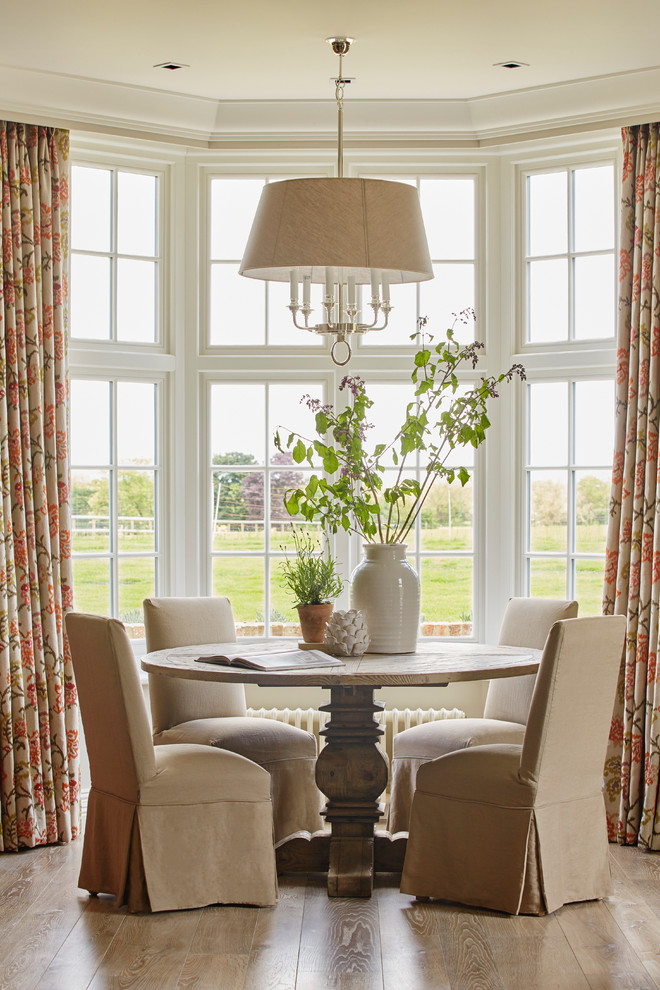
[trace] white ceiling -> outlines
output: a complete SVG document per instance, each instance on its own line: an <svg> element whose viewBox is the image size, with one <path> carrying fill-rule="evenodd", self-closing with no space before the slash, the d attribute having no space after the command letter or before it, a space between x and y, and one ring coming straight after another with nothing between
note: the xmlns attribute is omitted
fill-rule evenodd
<svg viewBox="0 0 660 990"><path fill-rule="evenodd" d="M344 64L344 74L355 79L347 89L345 124L349 138L491 143L522 135L565 133L657 118L660 108L660 0L552 0L461 0L443 4L437 0L247 0L230 6L217 0L63 0L53 5L41 0L29 7L14 0L4 3L0 20L0 118L50 122L72 128L135 135L206 147L234 141L278 140L286 136L331 141L336 119L332 79L338 72L338 59L323 39L336 34L357 38ZM152 67L168 60L191 66L174 72ZM508 60L527 62L530 67L508 70L493 65Z"/></svg>
<svg viewBox="0 0 660 990"><path fill-rule="evenodd" d="M352 35L358 40L345 61L345 73L355 77L350 96L362 99L459 99L653 67L659 63L660 3L656 0L564 0L463 0L451 3L434 0L250 0L231 4L209 0L114 0L111 4L90 0L63 0L56 4L3 3L0 60L1 64L221 100L316 99L332 96L330 77L337 73L337 60L323 40L327 35ZM168 59L191 64L189 69L169 72L151 67ZM511 59L526 61L530 67L513 70L492 67L494 63Z"/></svg>

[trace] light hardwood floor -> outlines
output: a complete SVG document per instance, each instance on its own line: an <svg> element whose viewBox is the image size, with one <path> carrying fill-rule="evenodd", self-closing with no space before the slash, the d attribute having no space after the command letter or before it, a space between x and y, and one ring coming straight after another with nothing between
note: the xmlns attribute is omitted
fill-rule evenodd
<svg viewBox="0 0 660 990"><path fill-rule="evenodd" d="M393 878L380 877L372 900L328 900L322 878L282 877L278 906L269 909L218 907L148 916L115 911L110 898L91 899L76 887L82 842L0 856L0 989L5 990L121 990L387 990L564 990L622 988L637 990L660 988L660 856L631 848L611 847L615 892L607 901L567 906L546 918L512 917L435 902L421 903L399 893Z"/></svg>

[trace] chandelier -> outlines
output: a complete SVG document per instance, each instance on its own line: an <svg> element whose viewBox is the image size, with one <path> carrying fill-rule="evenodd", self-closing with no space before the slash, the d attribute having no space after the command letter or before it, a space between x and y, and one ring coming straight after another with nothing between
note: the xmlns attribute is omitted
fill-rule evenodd
<svg viewBox="0 0 660 990"><path fill-rule="evenodd" d="M344 365L350 360L352 336L386 329L391 309L390 285L433 279L432 269L417 190L405 183L375 179L343 177L343 96L347 80L343 74L343 56L350 50L351 37L326 38L339 58L339 72L334 84L338 116L338 178L292 179L265 184L239 270L241 275L268 281L290 282L289 308L296 328L335 337L330 354L335 364ZM309 322L313 309L310 304L312 282L325 285L320 322ZM365 320L362 314L360 285L370 286L371 320Z"/></svg>

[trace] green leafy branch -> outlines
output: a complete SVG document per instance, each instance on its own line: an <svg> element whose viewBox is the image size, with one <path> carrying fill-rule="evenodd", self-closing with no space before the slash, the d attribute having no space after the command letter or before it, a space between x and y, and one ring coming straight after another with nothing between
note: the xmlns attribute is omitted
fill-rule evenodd
<svg viewBox="0 0 660 990"><path fill-rule="evenodd" d="M305 486L287 490L283 501L290 516L300 514L306 522L319 521L326 532L349 531L357 533L367 542L396 543L404 542L417 518L436 479L467 484L470 474L466 467L448 467L446 461L454 450L468 447L477 448L484 441L490 424L486 409L490 399L498 398L498 386L526 376L522 365L515 364L501 374L482 378L476 386L461 391L458 370L463 365L477 366L481 343L461 345L454 339L454 327L448 330L445 338L435 345L433 336L425 332L426 317L417 321L423 347L415 354L412 375L415 399L407 405L403 424L388 444L379 444L370 452L365 445L369 428L368 413L373 404L360 377L345 376L339 388L349 394L348 404L339 411L305 395L302 400L314 413L316 437L311 439L291 430L284 438L278 429L274 443L279 450L290 449L295 463L312 465L320 458L324 474L313 473ZM421 480L405 477L405 469L410 457L420 454L426 460ZM390 457L398 470L394 484L384 488L385 457ZM457 317L464 320L468 310Z"/></svg>

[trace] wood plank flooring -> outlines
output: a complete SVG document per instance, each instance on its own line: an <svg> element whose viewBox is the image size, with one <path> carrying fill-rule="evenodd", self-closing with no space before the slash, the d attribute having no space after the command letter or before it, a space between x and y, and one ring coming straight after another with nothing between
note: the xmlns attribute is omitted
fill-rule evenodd
<svg viewBox="0 0 660 990"><path fill-rule="evenodd" d="M328 899L322 877L281 877L279 903L273 908L218 907L154 915L132 915L114 909L111 898L91 899L76 887L82 842L0 856L0 990L315 990L556 990L651 990L660 988L660 856L627 847L610 847L615 893L608 901L569 905L547 918L517 918L435 902L421 903L399 893L394 877L380 876L371 900Z"/></svg>

